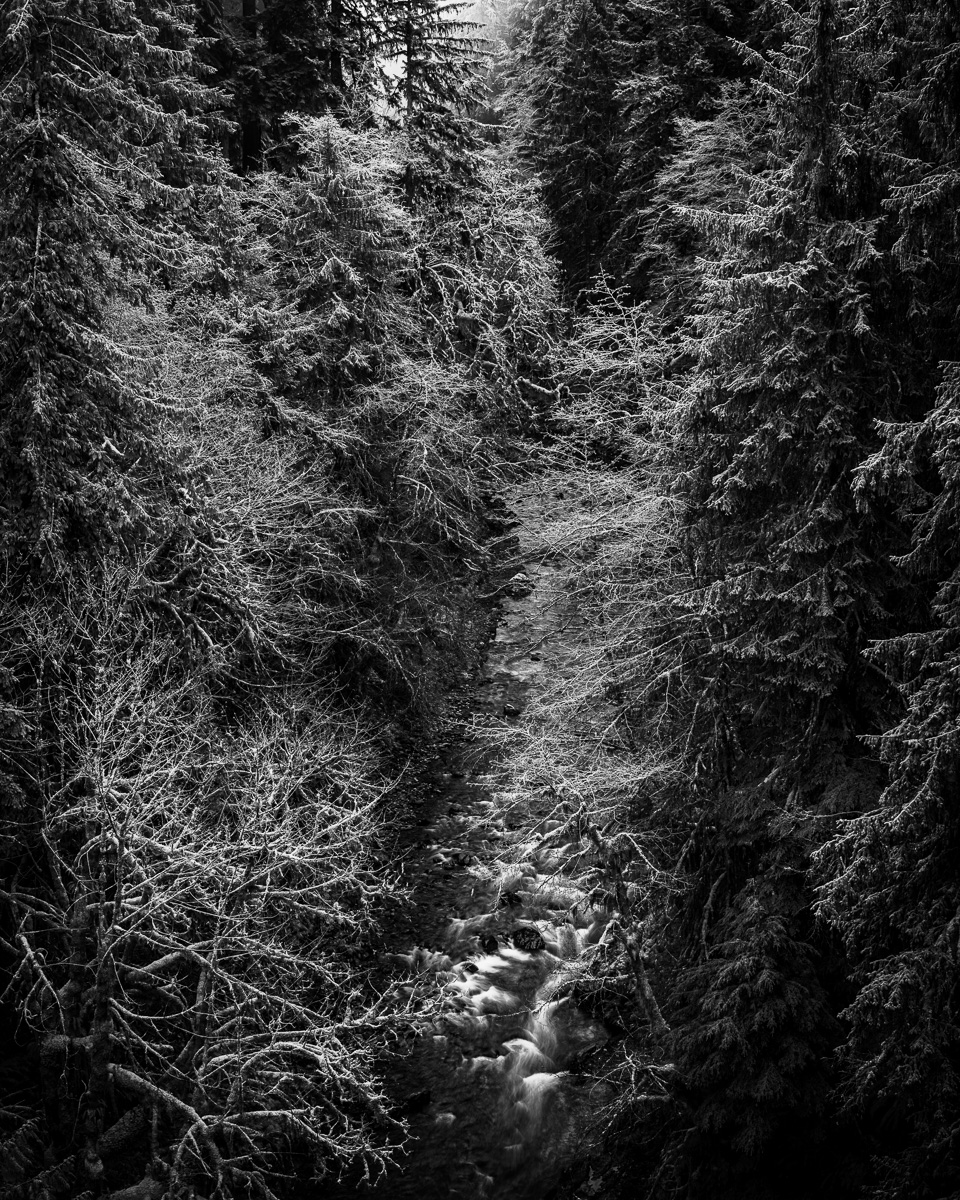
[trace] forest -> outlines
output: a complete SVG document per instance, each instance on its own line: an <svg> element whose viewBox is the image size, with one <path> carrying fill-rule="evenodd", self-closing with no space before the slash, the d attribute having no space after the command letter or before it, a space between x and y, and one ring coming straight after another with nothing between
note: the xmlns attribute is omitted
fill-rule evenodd
<svg viewBox="0 0 960 1200"><path fill-rule="evenodd" d="M341 1200L355 1196L522 1200L952 1200L960 1192L960 5L950 0L120 0L1 0L0 32L0 1194L7 1200ZM428 774L464 729L496 637L533 587L530 563L547 564L562 658L530 652L542 683L494 724L486 859L457 854L444 868L492 897L490 915L460 921L457 949L395 954L423 899L409 855ZM458 1166L416 1179L423 1131L464 1122L408 1086L411 1056L450 1052L463 1072L469 1033L477 1079L526 1054L523 1136L494 1123L457 1143ZM503 989L476 990L510 965L535 979L536 1010L593 1031L551 1067Z"/></svg>

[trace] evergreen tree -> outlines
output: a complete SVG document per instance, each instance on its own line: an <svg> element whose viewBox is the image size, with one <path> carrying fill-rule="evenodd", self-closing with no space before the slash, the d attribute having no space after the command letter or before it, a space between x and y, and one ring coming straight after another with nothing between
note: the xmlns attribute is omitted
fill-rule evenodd
<svg viewBox="0 0 960 1200"><path fill-rule="evenodd" d="M856 80L861 68L841 48L836 10L826 1L792 22L787 49L772 54L760 86L766 95L766 133L758 122L756 135L767 139L769 168L754 179L741 213L696 212L689 215L706 246L702 301L691 323L689 353L696 360L676 440L676 465L687 510L688 549L700 587L690 603L700 605L714 666L708 672L734 727L755 742L761 729L777 728L782 749L801 758L827 734L843 746L852 731L871 727L871 670L860 653L871 630L883 631L883 606L895 583L885 562L890 542L878 514L855 507L854 470L875 445L874 422L897 413L898 381L880 340L888 316L876 301L885 298L889 276L873 241L882 196L871 168L871 158L841 114L851 106L841 93L844 80ZM739 120L745 110L730 108L716 119Z"/></svg>
<svg viewBox="0 0 960 1200"><path fill-rule="evenodd" d="M960 775L960 717L956 697L960 652L960 562L957 555L958 497L958 366L949 364L935 409L922 422L888 431L888 441L870 468L889 477L880 487L887 492L892 476L915 502L923 492L916 479L934 476L938 489L915 523L913 546L901 564L929 581L932 567L938 580L930 628L889 638L878 646L875 657L898 683L907 709L901 720L873 742L889 769L890 783L876 808L846 823L819 855L825 879L820 912L842 932L855 968L856 996L844 1015L852 1025L844 1057L848 1073L846 1094L854 1111L868 1114L888 1131L881 1153L879 1196L901 1199L950 1195L960 1171L957 1117L960 1100L960 1028L958 942L960 824L954 803Z"/></svg>
<svg viewBox="0 0 960 1200"><path fill-rule="evenodd" d="M382 78L395 123L404 129L409 141L409 159L405 168L405 187L409 199L422 195L448 206L476 181L480 138L471 114L480 99L484 55L477 24L461 19L467 5L459 0L388 0L384 7L384 28L377 53L388 62Z"/></svg>
<svg viewBox="0 0 960 1200"><path fill-rule="evenodd" d="M395 705L431 704L432 671L471 652L469 597L485 564L483 492L497 476L495 445L530 417L539 382L532 377L545 353L544 312L553 300L538 263L517 263L517 248L533 249L528 215L506 213L493 224L488 213L507 207L498 193L510 182L490 171L487 192L478 191L456 214L413 215L397 185L405 139L396 134L352 131L330 116L292 120L288 126L299 166L295 176L265 175L254 194L253 214L264 242L259 274L273 285L250 310L247 335L280 400L270 425L279 431L300 430L313 444L303 469L336 478L348 509L359 516L356 527L345 527L341 554L352 564L354 588L341 589L342 574L319 570L297 588L304 611L305 643L321 671L335 664L344 683L388 689Z"/></svg>
<svg viewBox="0 0 960 1200"><path fill-rule="evenodd" d="M373 15L366 17L354 6L339 0L319 3L314 0L276 0L266 6L258 23L261 41L260 68L262 80L264 111L274 117L292 111L310 114L317 114L343 106L348 87L367 60L375 27Z"/></svg>
<svg viewBox="0 0 960 1200"><path fill-rule="evenodd" d="M712 186L708 205L681 213L697 241L699 260L684 288L693 315L679 350L694 366L678 381L680 406L661 470L682 502L681 537L692 586L674 598L681 673L693 698L686 733L692 788L668 825L679 828L686 883L674 917L687 945L673 982L678 1042L697 1136L680 1152L708 1195L739 1193L749 1179L763 1191L786 1165L798 1196L822 1187L821 1164L806 1158L806 1141L828 1135L830 1081L820 1067L840 1034L834 1020L836 949L811 923L806 871L837 806L871 799L880 773L857 739L882 727L897 704L888 683L864 655L870 638L890 630L890 610L909 602L910 593L888 560L904 536L885 508L864 503L855 490L856 470L877 445L876 423L901 411L888 292L895 269L878 244L884 194L871 144L862 133L875 65L843 39L840 11L830 0L819 0L800 12L778 5L779 48L753 58L759 80L748 89L727 87L712 122L689 122L673 171L698 171L697 153L706 156L703 182L685 181L688 195ZM713 1171L718 1138L735 1152ZM717 161L717 148L735 147L737 163Z"/></svg>
<svg viewBox="0 0 960 1200"><path fill-rule="evenodd" d="M0 361L5 397L0 427L0 549L8 561L21 554L51 567L60 554L115 543L131 546L157 525L158 506L176 504L187 481L174 463L162 461L152 438L151 396L132 392L118 368L121 352L109 337L106 307L110 295L129 293L142 272L175 260L180 236L175 223L191 200L187 183L213 168L198 149L208 97L193 75L191 11L163 0L146 9L125 0L91 10L77 1L27 0L2 9L4 122L0 126L0 340Z"/></svg>
<svg viewBox="0 0 960 1200"><path fill-rule="evenodd" d="M960 1100L957 938L960 885L957 858L960 833L956 804L960 751L960 712L956 696L960 567L957 550L960 427L957 421L960 347L954 322L958 299L956 199L960 185L960 65L955 54L960 22L953 6L934 2L860 11L862 37L887 69L878 107L891 189L887 207L896 237L894 250L902 266L903 318L908 335L900 369L909 404L900 421L882 426L883 442L860 473L863 503L890 506L910 528L910 543L898 561L925 602L917 612L901 614L895 634L874 647L875 661L899 687L904 711L874 744L889 769L889 785L875 808L844 824L820 856L824 882L821 911L843 934L854 965L855 998L845 1014L852 1027L844 1055L848 1102L887 1132L879 1154L876 1196L903 1198L953 1195L960 1168L957 1116Z"/></svg>
<svg viewBox="0 0 960 1200"><path fill-rule="evenodd" d="M710 120L724 84L750 76L741 45L763 40L760 29L754 29L755 0L744 0L722 8L672 0L662 5L628 5L620 19L617 76L618 126L614 156L617 165L612 229L603 257L606 270L641 293L647 290L651 270L655 270L657 237L651 237L652 228L670 204L657 180L658 173L671 165L679 145L685 144L680 132L683 121ZM702 181L685 170L685 184L692 189L702 188Z"/></svg>
<svg viewBox="0 0 960 1200"><path fill-rule="evenodd" d="M549 0L536 9L529 33L516 53L514 71L522 150L540 174L546 204L555 224L558 256L574 293L587 285L597 269L610 230L615 174L614 139L617 127L615 31L613 18L600 0Z"/></svg>
<svg viewBox="0 0 960 1200"><path fill-rule="evenodd" d="M283 165L283 117L292 113L319 115L329 112L345 113L363 109L371 99L376 49L383 32L382 6L367 7L349 0L268 0L259 11L252 9L229 27L228 36L232 51L227 73L241 127L241 140L236 164L246 173L261 168L267 150L273 167Z"/></svg>
<svg viewBox="0 0 960 1200"><path fill-rule="evenodd" d="M613 11L591 3L546 3L523 6L514 17L511 51L514 118L521 130L521 146L540 174L557 225L560 257L578 288L589 282L601 267L618 283L629 283L638 292L645 290L648 264L647 230L657 210L653 202L656 174L671 158L680 121L709 116L723 83L750 75L739 43L750 41L756 3L750 0L723 7L670 0L662 4L631 3Z"/></svg>
<svg viewBox="0 0 960 1200"><path fill-rule="evenodd" d="M818 969L817 952L797 937L795 909L803 903L799 870L783 880L784 856L779 849L727 907L710 938L710 956L681 977L678 1000L691 1005L679 1027L677 1046L687 1102L693 1107L694 1126L681 1151L683 1164L690 1172L689 1198L744 1195L744 1191L799 1200L822 1191L835 1162L811 1154L812 1146L824 1141L823 1113L829 1096L829 1059L837 1028Z"/></svg>

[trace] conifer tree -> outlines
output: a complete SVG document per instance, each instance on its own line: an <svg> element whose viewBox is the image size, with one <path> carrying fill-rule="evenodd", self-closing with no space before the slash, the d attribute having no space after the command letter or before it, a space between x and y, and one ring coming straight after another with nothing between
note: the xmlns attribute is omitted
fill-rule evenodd
<svg viewBox="0 0 960 1200"><path fill-rule="evenodd" d="M888 430L888 442L871 463L867 483L889 496L891 482L902 498L923 505L903 567L925 581L938 580L929 626L886 639L875 650L876 659L899 684L906 711L899 721L872 742L887 766L890 780L878 806L845 823L818 856L824 879L820 911L843 935L854 967L855 997L844 1015L852 1026L844 1053L848 1098L853 1110L881 1120L892 1135L881 1153L879 1196L899 1199L948 1195L960 1169L956 1115L960 1102L958 972L957 958L960 879L957 863L960 828L955 801L960 774L960 712L956 699L960 652L960 565L957 548L960 429L957 422L960 376L955 361L948 365L935 408L920 422ZM937 490L931 498L919 481L934 478Z"/></svg>
<svg viewBox="0 0 960 1200"><path fill-rule="evenodd" d="M676 626L695 703L688 732L693 783L685 859L688 885L677 918L690 940L674 984L685 1001L678 1037L697 1129L707 1141L689 1147L714 1196L721 1181L708 1173L713 1134L732 1140L747 1157L735 1169L762 1180L789 1161L801 1195L820 1187L796 1128L822 1137L829 1084L818 1065L838 1037L827 982L834 952L809 921L812 897L803 877L837 795L869 794L878 773L856 738L879 728L893 704L890 686L863 655L869 639L889 630L889 608L902 602L901 581L888 559L899 532L875 506L857 503L856 469L877 445L876 421L896 416L900 400L895 365L886 354L887 316L883 306L892 268L876 245L883 194L856 109L869 93L871 67L843 40L840 9L830 0L818 0L804 11L778 5L782 47L753 58L760 77L751 94L727 88L711 125L687 125L690 147L713 154L718 145L737 146L741 165L727 176L744 189L683 214L698 241L701 266L693 272L692 317L681 350L691 361L664 470L683 502L682 535L693 586L676 600L687 617ZM723 1184L735 1195L745 1182L734 1173ZM678 159L696 172L695 156Z"/></svg>
<svg viewBox="0 0 960 1200"><path fill-rule="evenodd" d="M529 34L517 51L514 68L523 150L541 176L545 201L555 224L558 255L574 293L588 284L599 265L600 255L610 231L615 169L613 142L617 126L615 37L613 20L601 0L549 0L537 9Z"/></svg>
<svg viewBox="0 0 960 1200"><path fill-rule="evenodd" d="M344 680L388 682L394 703L427 702L433 665L472 651L461 622L472 620L466 600L485 559L481 491L496 474L493 445L525 418L539 385L531 376L545 354L542 310L551 302L550 285L537 262L517 264L517 246L533 250L529 217L490 219L484 208L505 205L501 190L512 182L489 172L490 195L474 196L455 214L414 215L398 186L406 140L397 134L350 130L333 117L291 119L287 125L298 164L296 176L264 175L254 193L252 211L264 241L260 271L273 285L249 313L248 336L280 399L276 421L280 429L300 429L313 445L303 469L336 479L347 510L356 514L356 526L344 531L343 554L352 567L346 592L343 572L316 571L297 588L304 611L304 652L320 670L334 662Z"/></svg>
<svg viewBox="0 0 960 1200"><path fill-rule="evenodd" d="M619 112L615 149L616 175L611 233L603 254L604 268L622 283L628 283L640 294L646 293L655 268L659 238L652 230L672 204L657 181L658 171L669 168L683 138L679 132L684 121L710 121L723 87L750 74L740 46L760 39L760 30L753 30L753 0L716 8L690 4L683 0L671 0L663 5L627 5L618 23L617 103ZM686 186L696 190L704 185L694 173L684 172Z"/></svg>
<svg viewBox="0 0 960 1200"><path fill-rule="evenodd" d="M477 179L476 157L481 142L471 114L480 98L484 57L477 24L462 19L466 4L459 0L388 0L383 9L384 27L377 53L390 64L382 76L394 123L403 128L409 141L410 157L405 168L405 189L410 200L421 195L447 206Z"/></svg>
<svg viewBox="0 0 960 1200"><path fill-rule="evenodd" d="M725 692L735 723L745 728L748 711L787 734L780 745L800 755L829 729L842 742L858 723L869 722L861 681L871 674L859 653L870 630L882 630L882 599L892 585L876 515L855 510L853 472L874 443L874 421L896 414L897 381L879 340L885 316L874 302L886 286L885 268L872 240L881 197L871 173L871 157L841 120L843 79L857 79L858 65L840 48L837 11L828 0L792 22L787 49L772 54L760 86L766 94L767 152L771 166L754 180L742 212L699 211L689 215L707 248L702 301L691 325L690 352L697 359L677 440L677 464L688 509L688 539L716 664L715 683Z"/></svg>
<svg viewBox="0 0 960 1200"><path fill-rule="evenodd" d="M887 766L890 782L877 805L843 825L819 855L823 881L821 911L844 937L852 962L856 995L845 1014L851 1028L844 1054L847 1096L853 1109L882 1123L889 1135L878 1149L877 1197L940 1196L953 1192L960 1168L956 1114L960 1100L957 940L960 887L956 793L960 767L960 708L957 703L960 492L958 405L960 346L954 321L958 299L956 200L960 183L960 114L956 52L960 21L952 5L933 2L874 11L864 4L859 10L861 35L875 56L888 64L878 106L878 126L885 134L880 151L892 185L887 207L902 275L895 302L905 330L900 370L911 403L899 421L882 426L883 441L859 474L862 501L895 510L911 534L898 563L916 585L919 602L873 650L874 660L898 686L904 708L873 744Z"/></svg>
<svg viewBox="0 0 960 1200"><path fill-rule="evenodd" d="M674 1033L676 1129L666 1117L653 1186L690 1196L952 1196L958 1174L956 785L958 774L957 362L958 24L954 6L940 2L874 5L815 2L728 6L721 16L701 5L640 6L625 18L611 69L620 172L608 190L617 221L605 261L656 302L656 323L638 307L622 320L666 335L658 402L679 405L657 429L667 447L652 470L675 506L689 583L618 630L595 630L610 660L630 664L608 693L637 744L671 745L677 774L640 800L634 826L678 865L671 919L650 939L654 987ZM632 576L623 566L606 584L610 612ZM560 20L543 24L542 65ZM573 419L596 417L589 401L576 397ZM669 690L652 732L653 699ZM813 916L815 881L821 882L820 923ZM828 1140L840 1120L849 1145ZM577 577L595 587L599 564ZM652 1145L646 1108L642 1154ZM727 34L748 43L733 54ZM623 420L621 396L609 409Z"/></svg>
<svg viewBox="0 0 960 1200"><path fill-rule="evenodd" d="M312 0L275 0L265 8L258 24L261 42L260 67L265 111L274 116L292 111L317 114L342 105L347 86L369 51L363 42L372 33L354 7L339 0L323 3Z"/></svg>
<svg viewBox="0 0 960 1200"><path fill-rule="evenodd" d="M810 1140L824 1137L819 1117L828 1103L829 1059L836 1028L818 966L816 951L797 937L791 909L800 900L767 876L747 885L725 911L710 939L711 956L684 976L679 995L683 1017L676 1045L688 1098L694 1102L694 1130L685 1148L686 1165L693 1177L688 1194L692 1197L739 1196L745 1187L772 1185L783 1199L819 1192L822 1163L809 1161Z"/></svg>
<svg viewBox="0 0 960 1200"><path fill-rule="evenodd" d="M0 427L0 551L51 564L60 554L111 544L132 545L157 523L157 506L172 501L187 482L175 464L161 460L151 435L150 396L134 394L118 370L118 351L109 338L104 306L111 295L129 292L138 276L176 258L179 235L172 216L184 211L191 195L187 184L213 166L198 149L209 99L193 75L190 10L161 0L146 9L126 0L92 10L74 1L18 0L2 8L3 123L0 127L0 359L5 397Z"/></svg>
<svg viewBox="0 0 960 1200"><path fill-rule="evenodd" d="M376 49L383 32L381 5L367 6L351 0L268 0L259 11L252 11L227 30L234 57L227 70L242 131L238 166L246 172L261 168L266 150L272 167L286 165L283 159L284 134L282 118L291 113L316 115L334 111L342 115L370 99Z"/></svg>

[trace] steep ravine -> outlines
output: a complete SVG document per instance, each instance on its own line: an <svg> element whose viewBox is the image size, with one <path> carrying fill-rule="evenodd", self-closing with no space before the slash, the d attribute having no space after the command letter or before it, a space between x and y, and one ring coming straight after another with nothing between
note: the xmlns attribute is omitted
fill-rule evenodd
<svg viewBox="0 0 960 1200"><path fill-rule="evenodd" d="M367 1193L393 1197L534 1200L549 1196L563 1177L567 1183L609 1094L589 1073L590 1054L610 1036L601 1023L580 1011L569 995L570 987L603 937L607 919L575 885L570 869L582 872L591 852L553 803L497 790L498 764L510 751L510 729L563 661L569 631L560 577L553 567L524 554L524 533L540 516L536 499L518 503L522 567L506 587L496 634L462 720L424 782L421 823L408 831L405 869L414 894L405 921L393 930L387 960L396 985L440 996L441 1016L429 1020L405 1059L395 1065L392 1089L399 1089L413 1138L403 1162ZM535 849L521 862L513 848L520 842Z"/></svg>

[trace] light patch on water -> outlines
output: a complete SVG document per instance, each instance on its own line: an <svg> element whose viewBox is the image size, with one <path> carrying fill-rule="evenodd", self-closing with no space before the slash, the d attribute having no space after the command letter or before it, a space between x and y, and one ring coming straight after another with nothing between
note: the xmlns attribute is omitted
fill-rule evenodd
<svg viewBox="0 0 960 1200"><path fill-rule="evenodd" d="M581 1011L565 992L596 952L609 917L589 903L587 891L557 872L545 851L497 878L494 872L476 882L467 902L474 912L449 918L442 949L394 957L419 973L433 969L441 994L443 1036L433 1038L439 1059L432 1085L432 1126L438 1138L449 1136L444 1153L453 1156L466 1181L450 1185L449 1195L471 1200L534 1200L574 1156L599 1094L576 1073L577 1058L609 1038L604 1026ZM541 833L544 844L565 835L560 824ZM520 904L503 905L504 893L521 897ZM515 936L525 945L542 945L536 951L512 944ZM538 861L551 866L547 873L538 869Z"/></svg>

